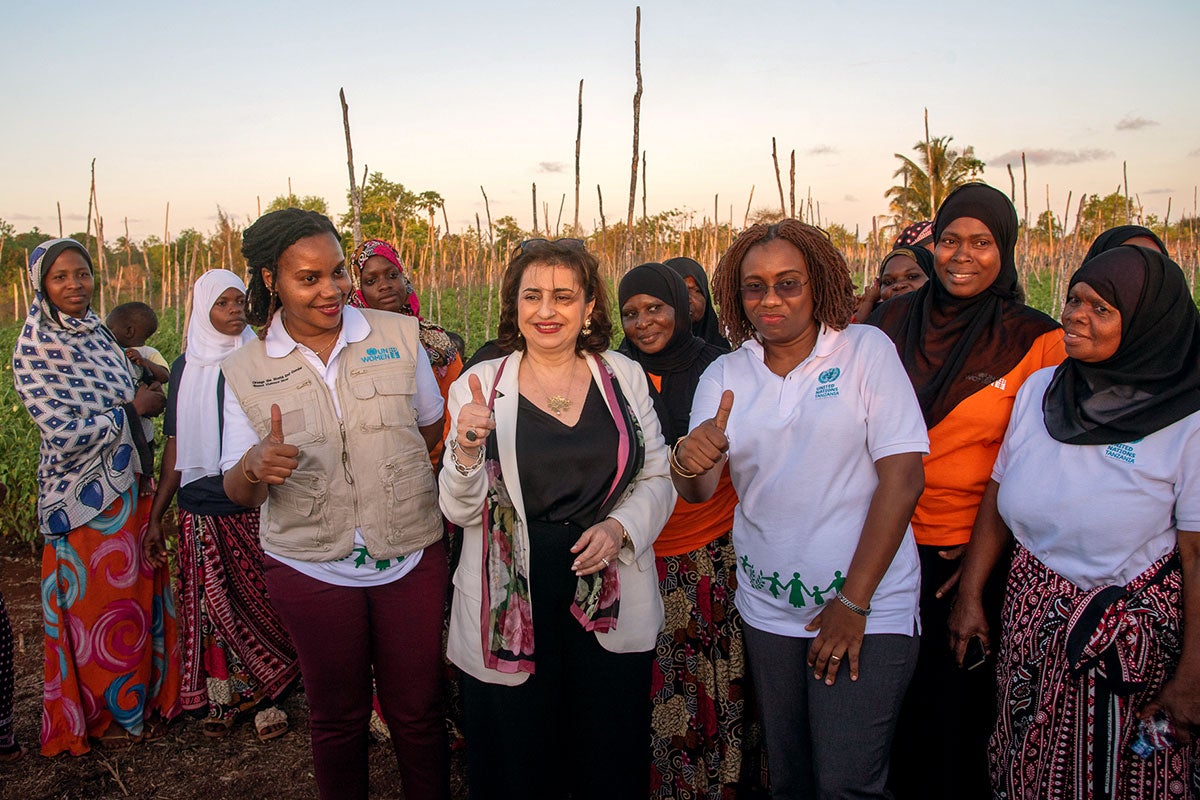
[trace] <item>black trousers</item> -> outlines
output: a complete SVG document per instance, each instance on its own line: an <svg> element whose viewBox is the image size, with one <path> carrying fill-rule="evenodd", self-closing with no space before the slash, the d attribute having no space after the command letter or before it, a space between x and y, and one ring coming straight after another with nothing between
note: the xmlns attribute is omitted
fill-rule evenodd
<svg viewBox="0 0 1200 800"><path fill-rule="evenodd" d="M650 748L650 684L653 650L640 653L613 653L603 649L593 633L585 631L570 613L577 579L570 567L576 556L569 551L582 532L577 526L532 524L530 528L530 588L533 612L535 673L519 686L492 685L463 674L464 725L470 794L474 800L522 798L646 798L649 788Z"/></svg>
<svg viewBox="0 0 1200 800"><path fill-rule="evenodd" d="M905 698L893 744L889 786L898 800L968 800L991 797L988 773L987 742L995 724L997 700L993 657L973 671L960 669L948 644L948 619L955 591L940 599L934 595L960 564L937 555L945 547L918 545L922 571L921 606L922 635L917 667ZM998 646L999 616L1011 556L1006 553L993 572L984 592L984 606L992 633L993 654Z"/></svg>

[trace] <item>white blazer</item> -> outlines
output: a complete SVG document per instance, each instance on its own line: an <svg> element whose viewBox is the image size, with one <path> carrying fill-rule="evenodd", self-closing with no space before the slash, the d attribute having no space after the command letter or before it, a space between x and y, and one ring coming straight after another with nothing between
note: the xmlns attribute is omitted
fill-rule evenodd
<svg viewBox="0 0 1200 800"><path fill-rule="evenodd" d="M639 365L612 350L602 354L641 425L645 441L645 464L608 516L622 523L633 542L634 552L624 549L619 554L620 602L617 625L609 632L595 633L600 644L611 652L642 652L654 649L664 618L652 546L673 510L676 494L670 478L665 445L648 391L645 373ZM440 505L447 519L464 528L463 550L453 579L454 591L448 642L448 658L471 676L487 683L517 685L528 679L528 673L502 673L484 666L481 620L482 510L488 483L482 467L465 476L456 469L448 443L457 436L457 418L460 408L472 400L467 376L478 375L485 397L489 397L502 359L483 362L462 373L450 388L448 403L450 422L446 451L447 462L440 473ZM498 384L493 406L501 470L518 518L516 536L526 538L522 548L528 550L526 518L515 452L519 368L522 352L512 353ZM599 381L598 367L593 358L587 358L593 381Z"/></svg>

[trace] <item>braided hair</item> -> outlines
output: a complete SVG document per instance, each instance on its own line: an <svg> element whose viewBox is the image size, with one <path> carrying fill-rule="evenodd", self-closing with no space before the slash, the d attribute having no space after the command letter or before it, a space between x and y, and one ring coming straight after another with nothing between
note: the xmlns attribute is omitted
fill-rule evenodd
<svg viewBox="0 0 1200 800"><path fill-rule="evenodd" d="M721 258L712 279L712 292L721 324L734 347L757 335L744 309L740 294L742 262L751 249L766 242L778 239L788 242L802 253L806 262L810 288L813 294L813 315L815 320L835 330L841 330L846 327L855 307L854 285L844 257L832 244L823 229L793 219L785 219L773 224L756 224L741 233Z"/></svg>
<svg viewBox="0 0 1200 800"><path fill-rule="evenodd" d="M249 273L246 313L250 323L259 327L258 336L264 338L270 322L279 306L278 292L269 289L263 276L263 269L271 273L273 287L278 279L278 262L283 253L300 239L327 234L339 238L336 228L328 217L315 211L308 211L292 207L265 214L243 232L241 252L247 262Z"/></svg>

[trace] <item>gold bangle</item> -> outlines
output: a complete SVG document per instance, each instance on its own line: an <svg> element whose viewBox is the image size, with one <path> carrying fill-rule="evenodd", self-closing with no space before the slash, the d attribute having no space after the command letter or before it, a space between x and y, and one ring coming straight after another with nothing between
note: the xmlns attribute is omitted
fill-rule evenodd
<svg viewBox="0 0 1200 800"><path fill-rule="evenodd" d="M699 473L690 473L683 469L675 452L682 441L688 437L684 436L677 440L673 447L668 450L668 461L671 468L681 477L688 479L692 479L697 477Z"/></svg>
<svg viewBox="0 0 1200 800"><path fill-rule="evenodd" d="M246 467L245 460L249 452L249 448L243 455L239 462L245 479L252 485L261 483L261 478L253 478Z"/></svg>

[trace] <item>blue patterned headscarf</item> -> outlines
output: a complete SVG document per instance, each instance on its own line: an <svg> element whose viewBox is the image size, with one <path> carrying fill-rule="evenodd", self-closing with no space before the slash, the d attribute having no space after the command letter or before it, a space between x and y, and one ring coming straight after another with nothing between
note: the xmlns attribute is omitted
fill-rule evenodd
<svg viewBox="0 0 1200 800"><path fill-rule="evenodd" d="M62 536L95 518L131 486L137 474L144 471L137 453L129 418L137 385L128 358L91 308L79 319L56 310L43 293L43 278L57 257L67 249L77 249L92 265L85 248L73 239L55 239L42 243L30 254L29 277L36 292L12 356L14 386L41 433L38 514L40 531L46 536Z"/></svg>

